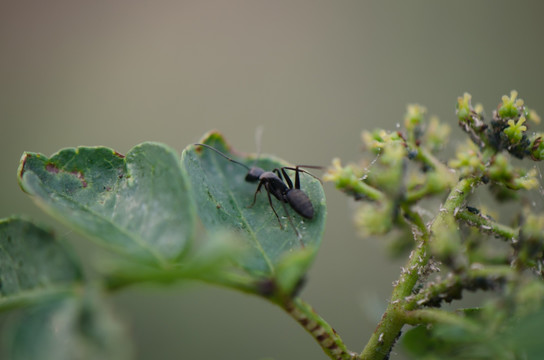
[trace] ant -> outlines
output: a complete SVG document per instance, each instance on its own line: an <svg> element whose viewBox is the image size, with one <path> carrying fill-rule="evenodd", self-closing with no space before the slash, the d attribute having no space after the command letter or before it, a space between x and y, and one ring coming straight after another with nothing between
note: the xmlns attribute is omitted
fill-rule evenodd
<svg viewBox="0 0 544 360"><path fill-rule="evenodd" d="M271 171L265 171L264 169L254 166L250 167L229 157L225 154L211 146L204 144L196 143L197 146L202 146L214 151L229 161L244 167L248 172L245 177L245 181L253 183L259 182L255 192L253 201L249 208L255 204L257 195L263 186L267 192L268 200L271 207L279 223L281 229L283 229L280 219L272 203L271 195L278 199L283 206L288 219L299 239L301 239L301 235L293 224L292 220L287 211L286 203L290 205L293 210L306 219L312 219L314 216L314 208L309 198L305 192L300 189L300 173L303 172L315 178L321 182L321 180L312 174L301 168L323 169L319 166L303 165L298 165L294 167L285 166L280 168L276 168ZM285 170L295 171L295 182L294 187L291 179Z"/></svg>

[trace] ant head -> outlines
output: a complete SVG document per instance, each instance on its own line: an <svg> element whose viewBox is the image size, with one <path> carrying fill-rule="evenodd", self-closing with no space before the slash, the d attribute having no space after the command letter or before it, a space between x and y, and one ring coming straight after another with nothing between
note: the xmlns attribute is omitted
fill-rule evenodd
<svg viewBox="0 0 544 360"><path fill-rule="evenodd" d="M245 181L250 182L255 182L259 181L260 176L264 173L264 170L258 167L254 167L256 166L252 167L251 168L245 177Z"/></svg>

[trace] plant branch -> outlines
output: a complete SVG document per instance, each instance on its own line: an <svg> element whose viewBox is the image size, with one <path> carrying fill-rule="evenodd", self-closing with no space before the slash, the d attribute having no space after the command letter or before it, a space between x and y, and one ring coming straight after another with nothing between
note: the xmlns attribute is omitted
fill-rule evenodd
<svg viewBox="0 0 544 360"><path fill-rule="evenodd" d="M357 354L349 351L335 330L322 318L314 311L312 307L299 298L288 300L278 304L293 318L316 340L323 350L331 359L338 360L350 360L357 359Z"/></svg>
<svg viewBox="0 0 544 360"><path fill-rule="evenodd" d="M402 271L393 291L391 300L380 322L360 356L364 360L380 360L386 358L397 339L400 332L405 323L405 312L412 309L407 306L406 299L411 293L417 281L424 272L424 268L428 263L430 256L429 243L432 239L433 234L437 233L447 225L447 216L451 216L463 203L479 180L478 178L466 178L459 181L451 191L445 203L431 225L429 229L421 226L422 222L417 216L414 225L414 235L417 245L410 255L407 265ZM410 217L418 215L411 212Z"/></svg>
<svg viewBox="0 0 544 360"><path fill-rule="evenodd" d="M168 284L183 280L193 280L202 281L211 284L232 288L245 293L254 294L258 293L254 279L234 272L225 270L219 275L215 272L207 273L184 268L163 269L147 268L135 266L127 266L111 270L104 275L104 287L109 291L115 291L135 284L148 283L159 283Z"/></svg>
<svg viewBox="0 0 544 360"><path fill-rule="evenodd" d="M479 213L475 213L466 209L458 211L455 215L457 219L462 220L469 225L478 228L485 233L492 233L505 239L511 241L515 239L518 234L518 230L496 222L490 219L490 218Z"/></svg>
<svg viewBox="0 0 544 360"><path fill-rule="evenodd" d="M403 268L399 279L394 288L391 300L376 329L360 355L361 359L370 360L386 359L404 324L404 298L410 294L418 279L421 271L428 262L430 254L428 247L429 234L422 220L418 214L410 211L409 216L414 224L414 236L417 243L417 247L410 255L407 266Z"/></svg>
<svg viewBox="0 0 544 360"><path fill-rule="evenodd" d="M405 312L405 322L410 325L431 324L436 324L436 323L453 325L461 327L468 331L475 332L479 331L480 329L476 324L465 317L444 310L432 309L423 309L419 310L414 310Z"/></svg>
<svg viewBox="0 0 544 360"><path fill-rule="evenodd" d="M441 162L432 154L423 147L418 147L418 152L417 159L421 161L425 164L431 167L444 178L448 180L446 181L453 186L456 182L455 175L446 165Z"/></svg>
<svg viewBox="0 0 544 360"><path fill-rule="evenodd" d="M422 290L417 294L409 298L406 304L406 309L415 309L424 306L439 306L442 301L450 302L461 298L463 289L474 291L480 289L484 290L496 287L507 279L515 275L514 269L508 266L485 266L478 264L474 264L471 268L467 270L465 274L451 275L441 281L431 284Z"/></svg>

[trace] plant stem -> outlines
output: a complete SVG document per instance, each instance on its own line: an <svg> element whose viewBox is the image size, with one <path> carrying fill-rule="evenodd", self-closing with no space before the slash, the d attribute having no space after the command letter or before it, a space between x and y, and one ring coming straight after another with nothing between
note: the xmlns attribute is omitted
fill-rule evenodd
<svg viewBox="0 0 544 360"><path fill-rule="evenodd" d="M359 357L365 360L376 360L383 359L388 355L398 336L405 322L404 317L404 298L410 294L418 278L418 272L428 262L429 252L427 248L427 236L422 236L417 248L412 252L408 261L407 267L402 270L400 277L393 291L392 297L384 314L380 322Z"/></svg>
<svg viewBox="0 0 544 360"><path fill-rule="evenodd" d="M223 271L219 277L216 272L207 276L200 272L196 272L192 269L177 268L171 269L160 269L136 267L127 266L126 268L122 268L116 269L105 274L104 279L104 287L109 291L115 291L136 284L147 283L160 283L167 284L183 280L194 280L236 289L249 294L256 294L257 292L254 279L232 272Z"/></svg>
<svg viewBox="0 0 544 360"><path fill-rule="evenodd" d="M448 298L443 295L450 293L460 296L462 289L469 289L473 291L487 287L491 287L494 283L498 284L515 276L515 271L512 267L504 265L492 266L485 266L477 264L473 264L471 268L466 270L466 274L462 275L459 274L450 276L443 280L429 285L417 294L406 299L406 309L415 309L418 307L427 305L431 301L438 298L442 301L450 301L456 297Z"/></svg>
<svg viewBox="0 0 544 360"><path fill-rule="evenodd" d="M4 296L0 296L0 313L14 308L38 304L45 302L52 299L61 299L68 296L73 296L81 292L82 288L81 284L75 284L71 285L62 285L48 286L41 289L26 290L20 291L15 295Z"/></svg>
<svg viewBox="0 0 544 360"><path fill-rule="evenodd" d="M445 179L447 179L447 181L452 187L456 182L455 175L446 165L439 161L439 160L423 147L417 147L418 151L417 158L425 164L430 166Z"/></svg>
<svg viewBox="0 0 544 360"><path fill-rule="evenodd" d="M357 354L349 351L335 330L322 318L309 305L299 298L294 299L290 299L278 304L292 317L316 340L323 350L331 359L340 360L348 360L357 359Z"/></svg>
<svg viewBox="0 0 544 360"><path fill-rule="evenodd" d="M496 222L487 217L480 214L475 214L465 209L457 212L456 218L464 221L471 226L477 227L481 230L486 233L490 232L507 240L513 240L518 234L518 230Z"/></svg>
<svg viewBox="0 0 544 360"><path fill-rule="evenodd" d="M431 225L429 230L425 227L417 214L409 212L411 218L417 217L414 222L414 235L417 245L410 255L407 265L401 272L399 279L394 288L390 302L377 327L361 354L360 358L366 360L380 360L386 358L397 339L403 326L406 322L406 310L413 310L408 307L406 299L411 293L430 257L429 243L432 239L433 234L438 232L445 227L447 218L460 208L474 186L479 182L479 178L466 178L459 181L451 191L445 203ZM404 208L405 212L409 209Z"/></svg>
<svg viewBox="0 0 544 360"><path fill-rule="evenodd" d="M439 323L459 326L471 332L477 332L480 328L473 322L462 316L444 310L432 309L423 309L404 312L406 324L414 325Z"/></svg>
<svg viewBox="0 0 544 360"><path fill-rule="evenodd" d="M388 355L398 336L405 322L404 317L405 310L403 305L405 297L409 295L419 277L419 272L427 263L429 258L428 243L429 232L426 229L419 215L415 213L410 213L410 218L415 219L415 228L414 233L418 245L415 250L411 252L407 265L402 271L399 280L394 288L391 300L377 327L360 356L361 359L370 360L384 359ZM419 236L415 233L420 232Z"/></svg>

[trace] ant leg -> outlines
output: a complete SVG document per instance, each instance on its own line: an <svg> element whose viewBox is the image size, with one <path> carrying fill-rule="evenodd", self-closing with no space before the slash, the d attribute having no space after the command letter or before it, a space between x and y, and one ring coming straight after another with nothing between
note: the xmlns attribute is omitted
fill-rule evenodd
<svg viewBox="0 0 544 360"><path fill-rule="evenodd" d="M267 194L269 202L269 204L273 211L277 219L281 229L283 229L283 227L280 219L273 205L272 200L270 194L270 192L266 185L265 184L266 191L267 189ZM283 202L279 202L281 203L283 204ZM285 206L285 205L282 206L286 207Z"/></svg>
<svg viewBox="0 0 544 360"><path fill-rule="evenodd" d="M289 176L287 175L286 170L285 172L286 167L282 167L281 170L282 174L283 172L283 177L284 177L287 184L290 189L293 189L293 185L291 180ZM297 177L296 180L298 177L298 171L297 173ZM298 188L300 187L295 187Z"/></svg>
<svg viewBox="0 0 544 360"><path fill-rule="evenodd" d="M252 204L251 204L247 207L249 208L253 207L256 202L256 197L257 195L260 191L260 189L263 184L263 180L262 179L259 183L257 188L254 194L254 198ZM265 187L266 189L266 184Z"/></svg>
<svg viewBox="0 0 544 360"><path fill-rule="evenodd" d="M284 202L280 202L283 207L284 211L289 222L294 231L298 238L302 248L306 247L302 241L302 237L298 230L295 226L291 217L289 214L287 207ZM285 181L290 189L293 189L293 185L291 180L289 176L287 174L285 170L285 168L281 168L281 172ZM282 178L282 175L280 175L280 170L276 169L272 170L277 174L280 179ZM298 174L301 170L300 171L297 167L297 177L298 179ZM299 186L295 188L299 189Z"/></svg>
<svg viewBox="0 0 544 360"><path fill-rule="evenodd" d="M292 181L285 171L286 166L281 168L279 170L278 168L276 168L273 170L274 174L275 172L280 179L280 180L284 181L284 179L290 189L294 188L293 187ZM281 169L281 172L280 171L280 170ZM283 179L282 177L283 175Z"/></svg>
<svg viewBox="0 0 544 360"><path fill-rule="evenodd" d="M295 167L284 167L281 169L286 169L294 171L298 173L299 172L301 172L309 175L316 179L321 183L322 183L322 180L318 177L307 171L301 168L308 168L323 169L323 167L318 166L302 165L298 165Z"/></svg>
<svg viewBox="0 0 544 360"><path fill-rule="evenodd" d="M302 237L300 233L299 233L292 220L292 219L289 214L286 206L285 203L281 202L282 205L284 209L286 215L291 226L295 232L300 243L302 248L304 248L305 247L303 242L302 241Z"/></svg>

